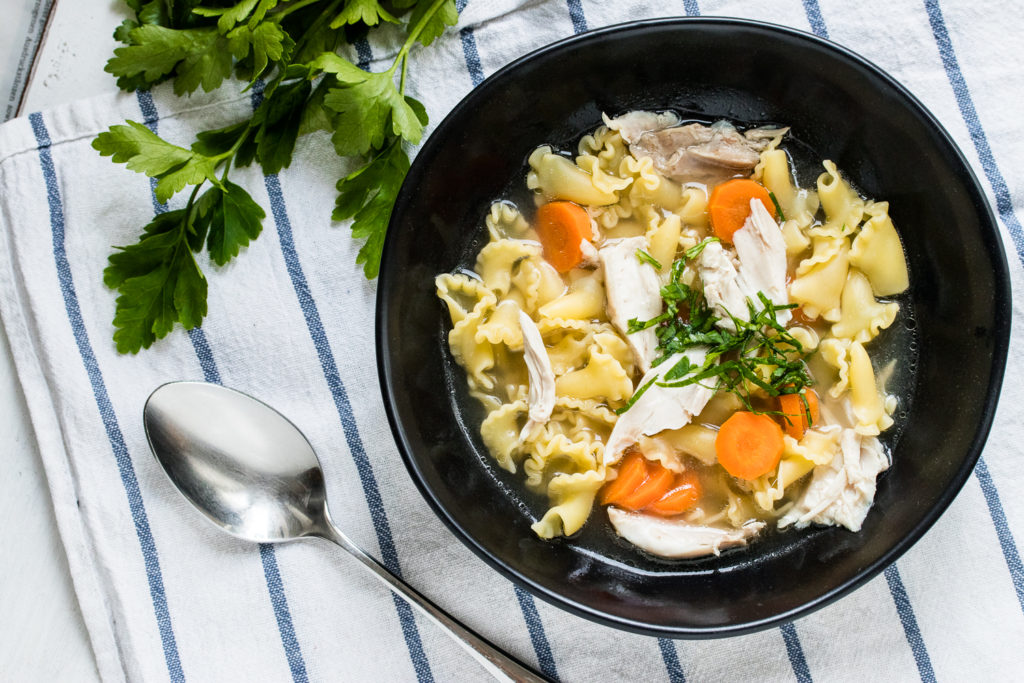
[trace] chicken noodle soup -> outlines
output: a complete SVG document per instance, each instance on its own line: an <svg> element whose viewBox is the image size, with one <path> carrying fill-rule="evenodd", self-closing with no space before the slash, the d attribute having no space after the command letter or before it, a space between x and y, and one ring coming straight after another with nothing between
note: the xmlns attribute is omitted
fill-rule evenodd
<svg viewBox="0 0 1024 683"><path fill-rule="evenodd" d="M543 539L577 533L600 504L617 534L645 552L668 558L695 557L746 544L766 529L836 524L858 532L874 498L877 477L890 463L878 436L893 425L899 400L886 392L884 369L872 362L873 340L896 320L900 304L890 300L909 286L904 254L886 204L862 197L827 159L814 187L799 186L787 148L788 128L739 129L727 122L685 124L673 113L631 112L613 119L580 140L575 161L544 145L532 152L525 181L537 205L521 210L510 201L495 201L484 221L490 238L477 255L474 268L436 277L436 288L453 321L448 338L453 357L465 370L470 392L485 408L480 435L498 466L521 475L527 488L545 495L549 506L532 528Z"/></svg>

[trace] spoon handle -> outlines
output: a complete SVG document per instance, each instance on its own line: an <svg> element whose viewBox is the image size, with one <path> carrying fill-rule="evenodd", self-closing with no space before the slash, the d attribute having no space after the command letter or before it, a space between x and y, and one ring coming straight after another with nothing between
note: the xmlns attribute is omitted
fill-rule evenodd
<svg viewBox="0 0 1024 683"><path fill-rule="evenodd" d="M395 575L348 539L327 516L319 535L339 545L355 557L379 579L393 591L421 610L423 614L444 630L486 669L497 680L530 683L548 683L548 679L538 674L499 649L465 626Z"/></svg>

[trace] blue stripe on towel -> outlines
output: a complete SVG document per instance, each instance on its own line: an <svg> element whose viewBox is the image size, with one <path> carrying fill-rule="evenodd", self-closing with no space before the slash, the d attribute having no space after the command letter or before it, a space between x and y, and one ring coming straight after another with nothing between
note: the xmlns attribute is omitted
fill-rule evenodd
<svg viewBox="0 0 1024 683"><path fill-rule="evenodd" d="M157 128L158 114L151 93L147 90L138 90L136 93L139 106L144 118L144 123L154 134L158 134ZM168 207L166 203L160 203L156 197L156 192L157 178L149 178L153 208L155 214L161 214L167 211Z"/></svg>
<svg viewBox="0 0 1024 683"><path fill-rule="evenodd" d="M803 5L808 22L814 34L819 37L825 39L829 39L829 34L821 10L818 0L803 0Z"/></svg>
<svg viewBox="0 0 1024 683"><path fill-rule="evenodd" d="M933 34L949 81L951 85L963 119L967 127L986 176L994 193L998 213L1011 235L1015 244L1017 254L1024 265L1024 231L1014 211L1011 196L1006 182L996 162L985 132L978 115L971 94L959 65L946 24L937 0L924 0L925 6Z"/></svg>
<svg viewBox="0 0 1024 683"><path fill-rule="evenodd" d="M587 22L582 5L581 0L567 0L568 9L573 26L574 33L578 34L588 30Z"/></svg>
<svg viewBox="0 0 1024 683"><path fill-rule="evenodd" d="M582 5L581 0L567 0L568 9L573 26L574 33L578 34L588 30L587 22Z"/></svg>
<svg viewBox="0 0 1024 683"><path fill-rule="evenodd" d="M473 29L468 27L460 30L460 37L467 67L473 87L480 85L484 79L484 75L474 34Z"/></svg>
<svg viewBox="0 0 1024 683"><path fill-rule="evenodd" d="M297 683L305 683L308 679L303 657L294 630L282 580L276 562L275 551L271 545L261 544L259 548L266 581L280 636L293 679ZM201 328L194 328L187 331L207 382L221 384L220 375L213 356L212 351ZM146 125L154 134L158 134L159 114L150 91L136 91L137 99ZM159 203L155 195L156 180L151 178L152 199L155 212L159 214L168 210L167 205Z"/></svg>
<svg viewBox="0 0 1024 683"><path fill-rule="evenodd" d="M338 371L331 347L297 253L279 179L276 175L265 175L265 183L286 267L320 361L323 373L334 401L351 455L355 463L372 519L384 565L397 576L402 576L398 556L376 479L363 445L345 387ZM405 639L418 679L422 682L434 681L410 606L405 600L393 594Z"/></svg>
<svg viewBox="0 0 1024 683"><path fill-rule="evenodd" d="M38 146L41 168L46 185L53 242L53 254L66 312L80 356L92 387L95 401L104 425L127 497L130 511L142 552L151 597L170 680L177 683L185 680L170 616L158 553L149 523L137 477L100 369L84 324L65 247L65 224L62 200L50 148L51 141L41 113L32 113L29 118Z"/></svg>
<svg viewBox="0 0 1024 683"><path fill-rule="evenodd" d="M549 678L558 682L559 678L555 663L538 610L532 596L527 592L515 585L515 593L525 618L532 643L542 672Z"/></svg>
<svg viewBox="0 0 1024 683"><path fill-rule="evenodd" d="M670 683L685 683L686 679L678 657L674 642L666 638L658 638L658 643L660 651L668 672Z"/></svg>
<svg viewBox="0 0 1024 683"><path fill-rule="evenodd" d="M798 683L811 683L812 679L803 651L800 641L793 623L787 623L780 627L784 640L790 662L797 679Z"/></svg>
<svg viewBox="0 0 1024 683"><path fill-rule="evenodd" d="M699 6L697 0L684 0L683 5L686 16L691 17L695 17L700 16L700 11Z"/></svg>
<svg viewBox="0 0 1024 683"><path fill-rule="evenodd" d="M927 649L924 643L913 609L896 565L892 564L883 572L894 600L904 631L907 641L912 651L921 679L923 683L935 683L935 676Z"/></svg>
<svg viewBox="0 0 1024 683"><path fill-rule="evenodd" d="M996 530L997 534L1021 608L1024 610L1024 569L998 494L984 459L980 457L975 469L975 473L980 485Z"/></svg>

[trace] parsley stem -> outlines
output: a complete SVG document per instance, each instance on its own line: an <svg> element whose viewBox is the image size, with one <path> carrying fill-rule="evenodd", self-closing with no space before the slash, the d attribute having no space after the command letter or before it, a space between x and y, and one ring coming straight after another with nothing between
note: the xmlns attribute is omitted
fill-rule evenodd
<svg viewBox="0 0 1024 683"><path fill-rule="evenodd" d="M269 19L278 23L291 13L312 4L324 1L322 0L298 0L298 2L271 13L271 17Z"/></svg>
<svg viewBox="0 0 1024 683"><path fill-rule="evenodd" d="M329 21L333 16L338 7L342 4L343 0L333 0L329 6L319 15L305 31L296 43L292 51L291 55L300 55L303 49L310 38L318 33L325 21Z"/></svg>
<svg viewBox="0 0 1024 683"><path fill-rule="evenodd" d="M418 23L411 30L396 59L395 64L407 54L426 26L429 21L436 13L448 0L436 0L420 19ZM395 68L393 64L392 70Z"/></svg>

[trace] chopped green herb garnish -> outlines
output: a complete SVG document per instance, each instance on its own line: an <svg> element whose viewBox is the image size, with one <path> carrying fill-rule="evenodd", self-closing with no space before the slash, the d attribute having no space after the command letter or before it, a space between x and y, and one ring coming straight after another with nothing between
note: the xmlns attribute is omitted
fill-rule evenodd
<svg viewBox="0 0 1024 683"><path fill-rule="evenodd" d="M769 195L773 203L777 213L778 221L785 221L786 219L783 211L774 193L774 192L769 191Z"/></svg>
<svg viewBox="0 0 1024 683"><path fill-rule="evenodd" d="M699 243L684 252L685 260L692 260L698 257L708 244L715 242L720 242L720 239L716 237L707 237Z"/></svg>
<svg viewBox="0 0 1024 683"><path fill-rule="evenodd" d="M615 411L617 415L621 415L630 409L649 388L654 384L655 384L658 378L656 377L650 380L638 389L624 406Z"/></svg>
<svg viewBox="0 0 1024 683"><path fill-rule="evenodd" d="M657 270L661 270L662 266L660 262L658 261L646 251L642 249L636 249L636 256L640 262L649 264Z"/></svg>
<svg viewBox="0 0 1024 683"><path fill-rule="evenodd" d="M738 396L749 411L762 413L751 406L751 393L759 389L769 396L799 392L814 384L804 360L805 348L778 320L778 311L796 308L796 304L776 305L762 292L758 292L757 302L748 300L748 320L730 315L735 332L717 326L721 320L707 303L701 290L681 282L682 263L690 257L689 252L706 245L711 240L704 240L672 264L672 280L660 290L666 307L663 313L647 321L629 320L629 332L655 327L660 356L651 364L657 366L675 354L700 346L708 348L704 362L698 365L685 357L656 380L659 386L677 388L698 384L717 391L728 391ZM618 413L624 413L649 386L648 381Z"/></svg>

